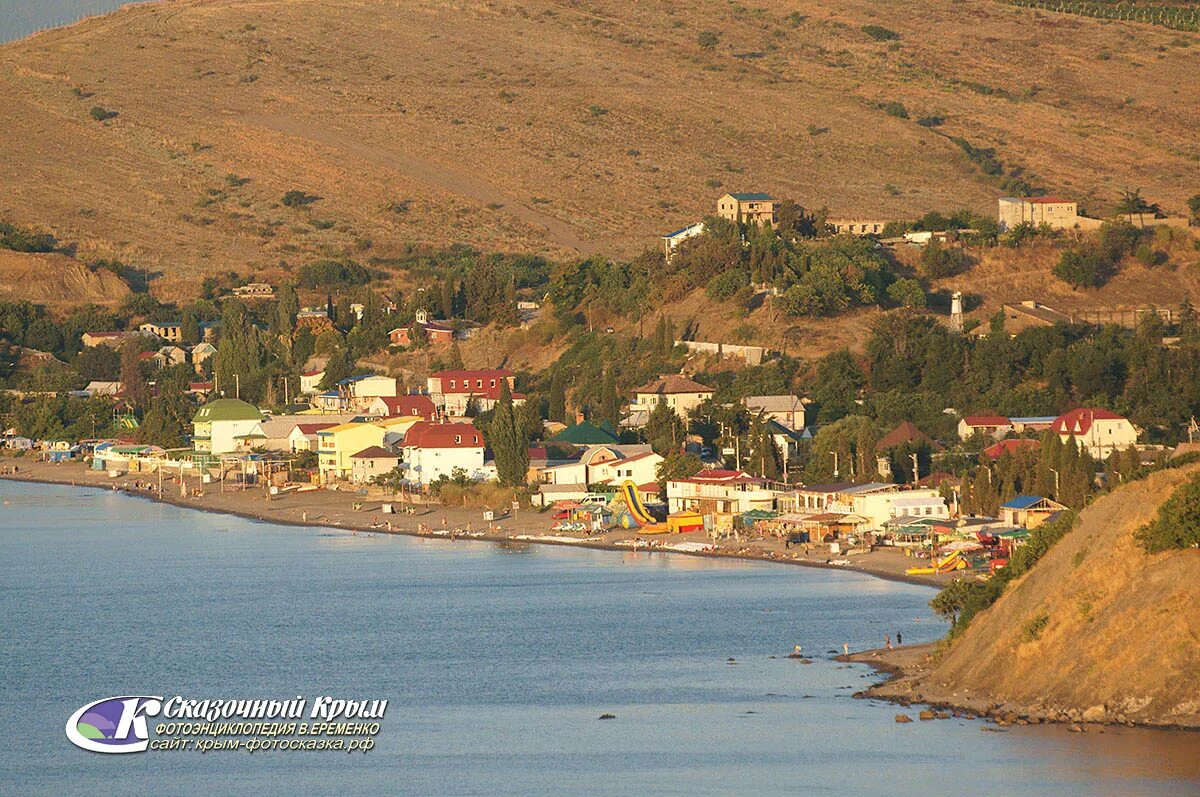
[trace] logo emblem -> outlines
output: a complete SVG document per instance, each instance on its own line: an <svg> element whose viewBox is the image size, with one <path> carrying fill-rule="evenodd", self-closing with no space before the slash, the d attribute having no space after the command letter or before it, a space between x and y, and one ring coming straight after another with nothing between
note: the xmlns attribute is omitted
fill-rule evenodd
<svg viewBox="0 0 1200 797"><path fill-rule="evenodd" d="M111 754L147 751L149 743L149 733L146 718L158 715L162 707L162 698L157 696L122 696L105 698L85 705L72 714L65 726L66 735L71 742L80 748L94 752Z"/></svg>

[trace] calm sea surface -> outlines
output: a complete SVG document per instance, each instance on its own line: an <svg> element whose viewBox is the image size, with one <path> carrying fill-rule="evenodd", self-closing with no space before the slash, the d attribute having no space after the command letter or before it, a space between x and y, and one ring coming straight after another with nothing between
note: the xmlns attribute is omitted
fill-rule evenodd
<svg viewBox="0 0 1200 797"><path fill-rule="evenodd" d="M108 12L129 4L131 0L0 0L0 43L21 38L44 28L72 23L86 16Z"/></svg>
<svg viewBox="0 0 1200 797"><path fill-rule="evenodd" d="M849 573L670 556L432 541L280 526L174 508L107 492L0 482L0 725L7 739L0 752L0 792L14 795L135 793L190 794L795 794L1196 794L1200 789L1200 735L1126 731L1085 734L1030 728L984 734L981 723L960 720L895 724L895 707L850 698L875 675L830 661L830 651L876 645L899 630L912 643L933 639L945 630L927 608L930 590ZM77 707L103 697L135 694L216 698L359 697L391 701L372 752L164 752L106 757L74 748L63 734L66 720ZM816 657L810 666L782 658L796 641Z"/></svg>

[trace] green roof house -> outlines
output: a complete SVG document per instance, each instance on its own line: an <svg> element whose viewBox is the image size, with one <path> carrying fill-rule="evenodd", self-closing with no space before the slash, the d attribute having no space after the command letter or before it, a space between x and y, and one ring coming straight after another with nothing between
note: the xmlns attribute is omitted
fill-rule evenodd
<svg viewBox="0 0 1200 797"><path fill-rule="evenodd" d="M216 455L246 451L266 437L261 426L262 414L258 408L247 402L238 399L222 398L207 403L199 408L193 419L193 446L197 453Z"/></svg>
<svg viewBox="0 0 1200 797"><path fill-rule="evenodd" d="M551 438L551 442L563 442L578 445L604 445L615 444L619 442L617 435L612 432L586 421L582 421L566 428Z"/></svg>

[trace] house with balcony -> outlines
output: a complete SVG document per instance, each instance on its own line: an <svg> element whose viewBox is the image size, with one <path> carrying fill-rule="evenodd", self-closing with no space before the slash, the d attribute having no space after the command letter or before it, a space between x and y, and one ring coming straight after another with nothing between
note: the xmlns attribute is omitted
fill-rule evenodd
<svg viewBox="0 0 1200 797"><path fill-rule="evenodd" d="M691 477L667 481L668 508L670 512L693 511L702 514L727 513L740 514L754 510L771 511L775 510L775 502L780 493L773 489L767 480L742 471L741 470L703 470Z"/></svg>

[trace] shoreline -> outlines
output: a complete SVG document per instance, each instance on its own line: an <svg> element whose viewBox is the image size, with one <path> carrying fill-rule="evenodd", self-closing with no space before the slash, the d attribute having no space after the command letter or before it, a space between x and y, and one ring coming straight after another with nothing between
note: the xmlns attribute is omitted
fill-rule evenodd
<svg viewBox="0 0 1200 797"><path fill-rule="evenodd" d="M1107 729L1132 728L1169 732L1200 733L1200 727L1176 724L1124 721L1090 718L1080 709L1006 702L993 695L978 694L927 683L925 678L932 668L933 659L944 640L886 649L871 649L834 657L839 662L866 664L887 678L853 695L855 699L881 700L906 709L921 706L928 707L919 712L919 720L960 718L990 723L981 729L999 732L1013 726L1051 725L1074 733L1103 732Z"/></svg>
<svg viewBox="0 0 1200 797"><path fill-rule="evenodd" d="M896 552L874 552L855 557L864 563L836 566L816 558L784 555L770 546L753 541L718 544L704 538L704 544L713 546L714 550L691 550L663 547L661 540L638 538L636 529L625 533L621 540L611 538L617 531L593 537L576 537L542 528L507 528L507 524L517 522L513 517L501 518L500 531L420 531L416 526L435 517L478 518L481 510L461 507L430 508L423 516L390 515L392 528L371 525L372 513L366 507L356 511L337 502L390 503L386 497L375 496L367 498L352 492L323 491L277 496L267 503L279 508L261 509L264 500L257 490L205 494L201 497L180 497L164 491L123 488L119 485L150 476L146 474L125 474L118 480L77 463L26 462L23 458L5 458L1 461L19 466L19 473L0 475L3 481L114 490L132 497L160 502L183 508L294 527L325 528L453 541L514 542L619 552L677 554L695 557L771 563L856 573L895 582L934 588L943 587L947 580L905 574L896 566L912 562ZM305 508L288 499L302 496L319 502L314 511L355 513L363 517L353 518L321 516L308 518ZM531 510L522 510L519 525L549 525L550 517ZM636 546L627 542L631 537L645 540ZM673 542L699 542L685 536ZM406 528L399 523L413 524Z"/></svg>

